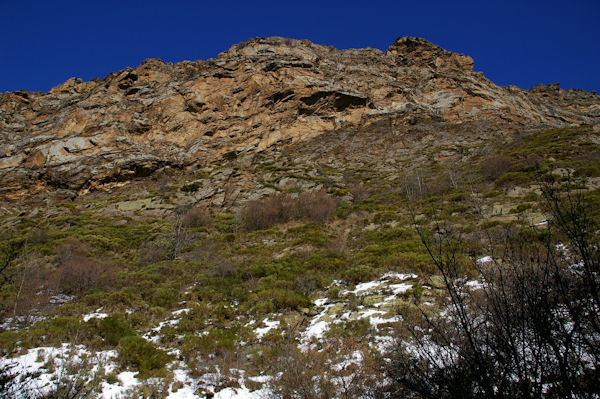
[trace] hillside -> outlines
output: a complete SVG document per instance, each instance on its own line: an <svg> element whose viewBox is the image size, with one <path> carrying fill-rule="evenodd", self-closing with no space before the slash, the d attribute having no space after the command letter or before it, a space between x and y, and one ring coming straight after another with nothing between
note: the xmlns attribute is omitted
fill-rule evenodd
<svg viewBox="0 0 600 399"><path fill-rule="evenodd" d="M590 225L597 226L600 195L600 99L595 93L542 85L526 90L498 86L473 69L473 59L443 49L421 38L398 38L385 53L374 49L339 50L302 40L260 37L233 46L213 59L169 64L155 59L86 83L75 77L45 93L17 92L0 94L0 276L0 346L4 375L32 373L18 388L23 399L59 390L58 397L275 397L375 397L390 387L385 370L419 312L442 314L447 307L444 277L425 245L428 233L460 237L460 277L473 288L483 281L480 267L503 245L498 238L506 231L534 244L552 230L552 206L548 202L549 176L560 190L575 190L586 204Z"/></svg>

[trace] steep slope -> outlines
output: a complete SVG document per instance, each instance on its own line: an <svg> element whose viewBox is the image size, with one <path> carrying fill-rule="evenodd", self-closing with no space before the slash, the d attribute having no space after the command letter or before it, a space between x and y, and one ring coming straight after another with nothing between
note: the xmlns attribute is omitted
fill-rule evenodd
<svg viewBox="0 0 600 399"><path fill-rule="evenodd" d="M339 50L305 41L274 37L253 39L235 46L212 60L169 64L153 58L136 67L110 74L103 79L86 82L73 78L45 93L16 92L0 94L0 190L5 203L57 189L67 189L71 196L101 187L105 184L148 175L163 167L191 170L225 159L237 158L251 160L256 154L276 145L279 150L286 144L300 142L329 132L359 130L365 126L384 123L401 134L410 126L430 130L432 122L450 127L455 132L481 133L509 129L600 123L600 97L583 91L559 89L558 85L538 86L526 91L513 87L499 87L474 70L471 57L447 51L423 39L407 37L397 39L385 53L375 49Z"/></svg>
<svg viewBox="0 0 600 399"><path fill-rule="evenodd" d="M565 259L564 236L546 242L556 227L544 190L572 193L583 211L585 231L600 232L600 101L596 94L549 85L525 90L497 86L472 70L473 60L416 38L399 38L386 53L370 49L341 51L296 40L274 38L249 40L210 60L169 65L156 59L89 83L73 79L47 93L10 92L0 96L0 380L0 396L17 397L167 398L374 397L395 388L388 374L399 349L412 342L422 315L448 315L449 298L444 276L423 244L424 239L457 240L458 282L476 297L486 281L481 268L505 263L494 257L507 249L505 237L532 248L543 243L554 259ZM564 267L580 264L569 256Z"/></svg>

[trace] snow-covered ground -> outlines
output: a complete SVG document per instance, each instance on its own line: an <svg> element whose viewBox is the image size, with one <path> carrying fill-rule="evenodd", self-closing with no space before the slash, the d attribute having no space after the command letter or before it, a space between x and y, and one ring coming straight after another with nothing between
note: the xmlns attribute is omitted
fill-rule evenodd
<svg viewBox="0 0 600 399"><path fill-rule="evenodd" d="M319 347L318 343L327 339L327 334L333 325L366 318L373 332L371 346L382 351L390 348L395 342L381 328L402 321L392 309L395 303L414 286L411 281L418 276L411 274L388 273L376 280L359 284L351 289L340 290L336 298L321 297L313 301L313 316L309 316L300 335L298 344L300 349L305 351ZM43 347L31 349L13 358L0 360L0 366L12 365L14 370L20 373L36 375L30 386L41 392L47 392L64 382L64 378L86 378L91 384L94 376L100 377L101 381L97 385L98 398L113 399L134 397L136 388L153 383L153 379L145 380L138 379L134 371L119 370L116 359L118 355L115 350L91 351L82 346L64 344L59 348ZM193 378L184 362L176 359L167 367L173 374L165 394L168 399L201 399L201 392L210 392L218 399L255 399L273 397L269 387L271 376L267 375L245 377L245 370L238 370L238 387L229 387L217 390L218 371ZM251 320L246 326L251 327L257 340L263 340L270 331L283 328L280 318L284 315L274 314L262 320ZM175 325L187 315L189 308L183 308L176 311L145 334L144 339L159 344L163 327ZM362 362L361 352L351 352L336 368ZM109 316L100 309L81 317L86 322L94 318L100 319ZM359 304L353 306L349 306L350 298L357 298ZM252 384L247 386L249 380Z"/></svg>

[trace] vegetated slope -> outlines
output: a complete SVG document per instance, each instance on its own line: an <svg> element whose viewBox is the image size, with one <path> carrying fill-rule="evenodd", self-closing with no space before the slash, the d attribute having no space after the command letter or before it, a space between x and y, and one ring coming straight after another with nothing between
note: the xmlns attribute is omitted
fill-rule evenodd
<svg viewBox="0 0 600 399"><path fill-rule="evenodd" d="M5 375L25 364L32 373L33 396L45 382L55 380L45 389L130 397L202 397L211 393L255 395L373 397L387 386L383 371L389 353L404 338L397 329L420 308L436 314L446 308L444 284L414 228L415 223L441 234L459 233L466 241L461 253L466 279L478 280L476 261L490 255L493 245L484 238L506 229L545 232L548 215L541 203L541 176L554 176L559 182L577 179L597 221L600 169L597 95L578 91L563 91L554 86L525 90L498 87L473 71L470 58L445 51L421 39L399 38L385 55L377 50L336 50L302 41L258 38L234 47L214 60L169 65L153 60L98 82L68 82L49 93L11 93L3 95L3 173L2 258L1 345ZM148 118L144 129L131 128L141 118ZM27 385L11 387L25 393Z"/></svg>

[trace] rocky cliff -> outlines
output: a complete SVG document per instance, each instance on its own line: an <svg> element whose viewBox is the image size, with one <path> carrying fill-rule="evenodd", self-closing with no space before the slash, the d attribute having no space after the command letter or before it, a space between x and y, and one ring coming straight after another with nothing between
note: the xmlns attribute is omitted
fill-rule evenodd
<svg viewBox="0 0 600 399"><path fill-rule="evenodd" d="M75 195L101 188L108 183L149 175L163 167L193 170L226 158L249 159L263 151L309 140L327 133L359 131L364 127L376 125L387 126L401 134L411 127L425 129L432 126L452 126L452 132L479 132L600 123L600 96L580 90L563 90L556 84L524 90L513 86L501 87L486 79L482 72L473 72L473 60L467 56L447 51L423 39L408 37L398 38L385 53L373 48L340 50L305 41L275 37L254 39L233 46L213 59L169 64L156 59L145 60L140 66L109 74L103 79L86 82L73 78L45 93L19 91L0 95L0 195L6 203L28 195L60 189Z"/></svg>

